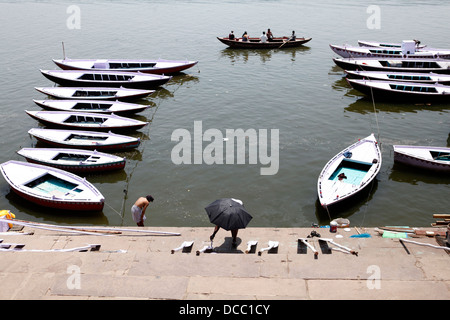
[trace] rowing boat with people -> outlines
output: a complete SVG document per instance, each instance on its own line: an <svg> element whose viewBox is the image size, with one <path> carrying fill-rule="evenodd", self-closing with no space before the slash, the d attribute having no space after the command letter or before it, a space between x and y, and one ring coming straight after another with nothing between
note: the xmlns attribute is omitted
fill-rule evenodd
<svg viewBox="0 0 450 320"><path fill-rule="evenodd" d="M313 38L300 38L298 37L294 40L288 40L291 38L286 36L284 37L276 37L269 41L261 42L260 38L251 38L247 41L242 41L242 38L236 38L231 40L227 37L217 37L218 40L231 48L246 49L276 49L298 47L310 41Z"/></svg>

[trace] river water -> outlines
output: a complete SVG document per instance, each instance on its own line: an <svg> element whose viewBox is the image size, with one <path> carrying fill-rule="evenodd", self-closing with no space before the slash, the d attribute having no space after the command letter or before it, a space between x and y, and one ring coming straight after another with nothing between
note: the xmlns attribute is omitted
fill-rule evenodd
<svg viewBox="0 0 450 320"><path fill-rule="evenodd" d="M342 70L334 65L329 44L357 44L357 40L375 40L397 42L407 39L417 39L436 48L450 48L448 40L450 3L446 1L404 1L400 0L372 1L343 0L293 1L181 1L103 1L59 1L0 1L2 91L0 102L1 161L24 160L15 153L22 147L41 146L26 131L40 125L25 114L24 110L40 110L31 99L46 99L33 87L54 85L40 74L39 69L57 69L51 59L63 57L62 42L67 56L73 58L124 58L198 60L198 65L177 76L142 103L150 104L151 108L133 118L151 122L149 126L130 134L143 138L139 149L118 154L129 159L125 170L109 174L97 174L86 177L105 195L106 204L102 213L81 213L57 212L29 204L13 194L4 178L0 182L0 209L9 209L20 219L51 223L126 226L134 226L129 210L137 197L151 193L155 199L149 210L146 226L211 226L203 208L217 198L230 197L241 199L252 216L251 227L306 227L314 223L327 224L330 216L319 208L316 187L318 175L329 159L349 145L373 132L379 137L383 156L382 169L369 195L339 212L330 212L332 217L346 217L356 226L404 225L429 226L433 213L448 213L450 178L417 172L394 165L392 144L449 146L450 128L449 105L389 104L370 100L348 86ZM214 133L225 151L229 141L225 135L227 130L253 130L260 139L267 130L269 154L258 154L252 163L248 157L240 164L236 158L226 162L223 152L223 164L208 164L207 147L212 142L199 140L205 132ZM225 36L233 29L239 37L245 30L252 36L258 36L269 27L276 36L288 35L295 29L297 36L313 37L312 41L301 48L257 51L229 50L215 38ZM172 151L179 146L178 134L187 134L200 149L191 148L191 164L177 164ZM273 174L261 175L261 169L271 165Z"/></svg>

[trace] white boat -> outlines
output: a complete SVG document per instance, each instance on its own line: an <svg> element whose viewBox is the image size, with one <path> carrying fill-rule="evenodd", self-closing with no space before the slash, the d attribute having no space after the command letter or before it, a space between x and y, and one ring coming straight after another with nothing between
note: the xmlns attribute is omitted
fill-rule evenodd
<svg viewBox="0 0 450 320"><path fill-rule="evenodd" d="M32 128L27 132L39 141L55 147L68 148L80 148L89 150L108 151L112 151L125 150L138 147L140 144L140 138L138 138L117 134L110 132L80 131L55 129Z"/></svg>
<svg viewBox="0 0 450 320"><path fill-rule="evenodd" d="M63 170L46 166L25 162L11 160L0 165L0 169L3 176L15 193L27 200L42 206L59 209L64 213L64 210L89 211L99 211L103 209L105 199L101 193L90 183L86 179Z"/></svg>
<svg viewBox="0 0 450 320"><path fill-rule="evenodd" d="M138 72L103 71L83 70L40 70L43 75L48 79L62 86L89 87L118 87L140 89L151 89L156 88L168 82L171 78L171 76L158 75L154 74L149 74Z"/></svg>
<svg viewBox="0 0 450 320"><path fill-rule="evenodd" d="M411 59L395 58L385 59L365 58L367 59L360 58L356 59L350 58L333 58L333 60L337 65L345 70L354 70L377 71L385 71L427 73L431 72L449 74L450 72L450 60L446 59Z"/></svg>
<svg viewBox="0 0 450 320"><path fill-rule="evenodd" d="M381 168L382 160L380 149L374 134L358 141L340 152L331 159L324 167L319 176L317 186L319 200L322 206L326 208L355 196L365 188L375 179Z"/></svg>
<svg viewBox="0 0 450 320"><path fill-rule="evenodd" d="M78 112L101 113L107 113L124 114L137 113L143 111L149 107L148 105L115 101L87 100L61 100L49 99L47 100L33 100L36 104L45 109L56 111L74 111Z"/></svg>
<svg viewBox="0 0 450 320"><path fill-rule="evenodd" d="M375 97L378 99L405 102L431 102L444 103L450 101L450 86L438 84L430 84L414 82L386 81L355 79L347 79L347 82L355 89L363 93L369 97Z"/></svg>
<svg viewBox="0 0 450 320"><path fill-rule="evenodd" d="M126 163L126 159L115 155L94 151L78 149L48 148L23 148L17 152L17 153L25 158L29 162L50 166L74 173L84 173L101 172L124 169Z"/></svg>
<svg viewBox="0 0 450 320"><path fill-rule="evenodd" d="M135 100L146 97L156 90L129 89L127 88L117 88L95 87L36 87L35 89L40 92L49 96L51 96L57 99L79 99L86 100L84 99L97 100Z"/></svg>
<svg viewBox="0 0 450 320"><path fill-rule="evenodd" d="M346 70L347 78L354 79L364 79L375 80L394 81L409 82L433 84L438 83L446 85L450 85L450 74L423 73L403 72L374 71Z"/></svg>
<svg viewBox="0 0 450 320"><path fill-rule="evenodd" d="M186 60L182 61L174 60L166 60L162 59L154 60L109 59L71 59L68 58L64 59L53 59L53 62L62 69L67 70L108 70L137 72L137 71L145 73L160 74L171 74L178 73L194 66L199 62L197 61L190 61Z"/></svg>
<svg viewBox="0 0 450 320"><path fill-rule="evenodd" d="M450 148L444 147L421 146L401 145L394 145L394 162L400 163L414 167L424 169L446 173L450 173Z"/></svg>
<svg viewBox="0 0 450 320"><path fill-rule="evenodd" d="M381 58L385 59L394 58L403 58L432 59L440 58L445 59L450 59L450 50L444 49L428 49L416 50L414 44L407 48L392 48L372 47L342 46L329 44L332 51L344 58Z"/></svg>
<svg viewBox="0 0 450 320"><path fill-rule="evenodd" d="M125 117L118 116L114 114L105 114L76 112L54 111L28 111L24 111L30 116L44 124L53 127L61 127L74 129L103 131L128 130L134 130L139 129L147 125L149 123Z"/></svg>
<svg viewBox="0 0 450 320"><path fill-rule="evenodd" d="M402 48L402 43L381 42L359 40L358 41L359 46L364 47L375 47L394 48ZM418 49L423 49L427 46L425 45L420 44L420 41L415 40L411 40L415 43L415 47Z"/></svg>

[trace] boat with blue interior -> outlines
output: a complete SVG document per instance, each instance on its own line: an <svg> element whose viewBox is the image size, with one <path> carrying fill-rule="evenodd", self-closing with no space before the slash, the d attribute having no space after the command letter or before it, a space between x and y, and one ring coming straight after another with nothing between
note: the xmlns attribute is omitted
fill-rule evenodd
<svg viewBox="0 0 450 320"><path fill-rule="evenodd" d="M381 169L382 157L380 149L377 140L373 133L371 135L354 143L337 154L324 166L319 176L317 184L317 188L319 200L322 207L327 208L352 198L363 190L372 183Z"/></svg>
<svg viewBox="0 0 450 320"><path fill-rule="evenodd" d="M41 206L58 209L64 212L64 210L87 211L101 211L104 206L105 199L98 189L85 179L67 171L43 165L25 162L10 160L0 165L0 170L3 176L10 186L12 190L22 198Z"/></svg>

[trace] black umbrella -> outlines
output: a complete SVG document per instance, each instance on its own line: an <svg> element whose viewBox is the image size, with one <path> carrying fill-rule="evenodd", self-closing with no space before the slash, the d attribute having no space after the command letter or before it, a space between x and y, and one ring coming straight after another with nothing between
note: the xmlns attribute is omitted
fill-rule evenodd
<svg viewBox="0 0 450 320"><path fill-rule="evenodd" d="M252 218L252 217L245 209L243 205L239 200L235 200L231 198L223 198L215 201L208 205L205 209L208 215L210 222L226 230L244 229L248 224Z"/></svg>

